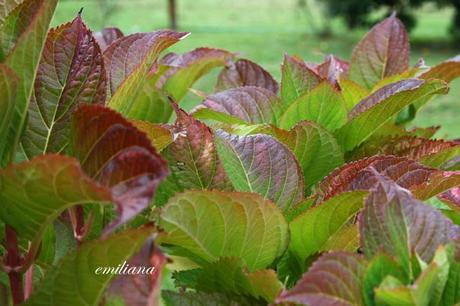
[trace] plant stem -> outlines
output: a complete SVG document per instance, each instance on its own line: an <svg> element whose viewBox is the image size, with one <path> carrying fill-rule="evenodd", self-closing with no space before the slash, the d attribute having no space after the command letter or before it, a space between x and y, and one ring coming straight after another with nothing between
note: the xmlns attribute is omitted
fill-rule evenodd
<svg viewBox="0 0 460 306"><path fill-rule="evenodd" d="M32 294L33 288L33 266L34 265L30 266L26 273L25 280L25 291L24 293L25 299L28 299L31 294Z"/></svg>
<svg viewBox="0 0 460 306"><path fill-rule="evenodd" d="M24 297L22 277L21 273L17 271L21 268L22 259L19 250L17 236L15 231L10 225L5 225L6 243L6 248L7 252L5 261L5 265L9 268L8 275L10 283L11 291L14 305L20 304L24 301Z"/></svg>

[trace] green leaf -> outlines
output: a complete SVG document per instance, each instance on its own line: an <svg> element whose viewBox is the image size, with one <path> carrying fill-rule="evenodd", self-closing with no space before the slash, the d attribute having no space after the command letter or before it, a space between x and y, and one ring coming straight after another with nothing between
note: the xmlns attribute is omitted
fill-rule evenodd
<svg viewBox="0 0 460 306"><path fill-rule="evenodd" d="M65 209L74 205L94 202L109 203L112 199L110 189L99 185L84 174L76 159L58 155L43 155L26 162L11 165L0 171L0 199L2 203L0 207L0 216L3 221L13 227L21 238L29 240L38 245L46 229Z"/></svg>
<svg viewBox="0 0 460 306"><path fill-rule="evenodd" d="M176 272L173 276L176 280L176 286L191 288L208 293L219 292L232 296L249 296L258 299L263 299L268 302L272 302L281 290L282 287L274 270L260 270L252 272L245 272L241 259L228 257L224 257L215 262L205 264L202 268L191 270Z"/></svg>
<svg viewBox="0 0 460 306"><path fill-rule="evenodd" d="M254 124L260 123L277 124L281 110L281 103L277 96L272 92L264 88L252 86L245 86L243 87L231 88L221 92L216 93L207 97L198 107L199 108L206 107L215 111L227 114L240 119L246 122Z"/></svg>
<svg viewBox="0 0 460 306"><path fill-rule="evenodd" d="M11 121L14 115L15 104L15 99L18 89L19 79L13 71L4 64L0 64L0 93L1 91L3 96L0 102L0 167L6 166L7 156L3 155L7 153L8 135Z"/></svg>
<svg viewBox="0 0 460 306"><path fill-rule="evenodd" d="M455 305L460 303L460 254L458 251L455 253L448 249L448 254L450 265L449 272L442 296L441 301L438 305Z"/></svg>
<svg viewBox="0 0 460 306"><path fill-rule="evenodd" d="M232 186L228 177L217 154L217 150L214 141L214 136L210 128L189 115L175 104L174 105L177 120L171 129L175 139L163 152L162 155L168 163L171 173L169 177L160 185L156 202L158 204L163 204L175 193L190 189L208 189L231 190Z"/></svg>
<svg viewBox="0 0 460 306"><path fill-rule="evenodd" d="M280 210L270 201L263 199L260 195L248 193L209 191L187 191L173 197L162 210L160 218L160 226L166 232L158 239L163 244L177 246L187 250L193 254L192 260L196 260L195 256L206 262L212 262L223 256L240 257L244 265L251 271L265 268L284 252L287 246L288 232L288 226Z"/></svg>
<svg viewBox="0 0 460 306"><path fill-rule="evenodd" d="M117 40L107 48L104 54L104 62L108 75L110 84L109 91L111 97L107 105L123 114L129 114L135 103L147 80L148 73L161 51L185 37L187 33L182 33L165 30L147 33L138 33L123 37ZM137 120L143 118L133 118Z"/></svg>
<svg viewBox="0 0 460 306"><path fill-rule="evenodd" d="M282 115L279 122L279 127L288 129L291 128L299 122L303 120L308 120L313 121L331 131L335 130L341 126L346 122L346 110L345 103L340 93L327 82L324 82L319 85L309 92L301 96L293 102L290 105Z"/></svg>
<svg viewBox="0 0 460 306"><path fill-rule="evenodd" d="M373 27L363 39L357 44L352 53L349 75L350 79L369 89L380 80L388 76L401 73L408 69L409 63L409 59L410 47L407 33L401 21L393 15L387 18Z"/></svg>
<svg viewBox="0 0 460 306"><path fill-rule="evenodd" d="M396 114L411 103L415 103L422 100L427 101L427 98L431 97L436 94L442 94L447 92L447 86L444 82L437 80L431 80L425 81L417 79L408 79L390 84L380 89L369 96L356 105L348 114L348 122L335 133L340 143L347 152L360 144L373 134Z"/></svg>
<svg viewBox="0 0 460 306"><path fill-rule="evenodd" d="M282 72L281 87L281 98L285 107L287 107L300 97L310 91L320 83L321 79L317 73L311 69L300 58L288 56L287 53L284 57L284 61L281 68Z"/></svg>
<svg viewBox="0 0 460 306"><path fill-rule="evenodd" d="M51 30L48 35L39 65L33 93L29 104L28 121L21 139L21 144L26 156L30 158L40 154L62 152L69 142L68 135L72 112L79 103L93 103L104 104L106 93L106 74L104 69L102 55L98 46L91 33L78 15L73 21Z"/></svg>
<svg viewBox="0 0 460 306"><path fill-rule="evenodd" d="M238 136L229 134L220 130L216 132L216 144L218 152L224 168L229 175L230 180L237 191L241 191L256 192L273 201L282 209L287 210L292 205L300 201L303 197L303 193L304 185L302 172L294 155L285 146L269 136L261 134L245 136Z"/></svg>
<svg viewBox="0 0 460 306"><path fill-rule="evenodd" d="M240 59L234 63L230 64L222 70L218 77L218 80L216 86L216 91L221 91L232 88L244 86L254 86L266 89L276 94L278 90L278 84L274 78L267 71L257 64L247 59Z"/></svg>
<svg viewBox="0 0 460 306"><path fill-rule="evenodd" d="M26 121L28 106L31 96L33 88L34 80L50 22L58 0L26 0L16 7L6 19L0 30L4 35L13 35L14 39L10 43L9 52L5 54L4 63L10 67L16 74L19 78L14 104L15 110L10 126L10 131L7 139L6 152L3 153L1 164L4 166L14 159L21 134ZM1 43L3 47L6 39L2 34ZM16 31L20 29L19 33Z"/></svg>
<svg viewBox="0 0 460 306"><path fill-rule="evenodd" d="M162 297L164 302L166 306L230 306L228 305L237 306L251 306L266 305L266 302L262 301L258 301L240 296L230 298L225 295L216 293L193 292L191 291L183 292L179 292L168 290L164 290L166 291L162 291Z"/></svg>
<svg viewBox="0 0 460 306"><path fill-rule="evenodd" d="M361 292L361 288L366 265L366 260L357 254L340 252L323 254L310 268L303 276L293 289L284 292L277 298L276 302L282 305L288 304L315 305L365 305L363 299Z"/></svg>
<svg viewBox="0 0 460 306"><path fill-rule="evenodd" d="M369 95L369 90L363 87L351 80L347 79L339 79L339 86L340 86L347 111L349 111L364 98Z"/></svg>
<svg viewBox="0 0 460 306"><path fill-rule="evenodd" d="M1 0L0 3L0 25L3 24L3 23L12 10L24 1L25 0Z"/></svg>
<svg viewBox="0 0 460 306"><path fill-rule="evenodd" d="M291 236L289 247L290 251L294 253L301 261L305 261L310 256L318 252L326 251L325 246L329 240L334 239L334 236L349 223L362 207L364 198L368 192L360 191L343 193L307 210L295 218L289 225Z"/></svg>
<svg viewBox="0 0 460 306"><path fill-rule="evenodd" d="M45 277L34 291L33 295L26 301L25 306L61 306L63 305L74 306L88 305L95 306L99 305L104 289L115 274L105 274L96 272L98 268L109 267L115 268L122 265L133 254L141 248L148 236L154 232L151 226L139 229L132 229L112 235L105 240L96 240L85 243L76 250L70 252L59 262L57 266L47 271Z"/></svg>
<svg viewBox="0 0 460 306"><path fill-rule="evenodd" d="M136 120L132 120L131 123L139 130L145 133L151 142L152 146L158 151L160 152L169 145L169 144L173 142L173 136L170 130L163 126L155 124L145 121Z"/></svg>
<svg viewBox="0 0 460 306"><path fill-rule="evenodd" d="M202 120L210 120L217 121L222 123L231 124L244 125L248 124L248 123L234 116L221 112L213 110L209 108L197 107L191 114L194 118Z"/></svg>
<svg viewBox="0 0 460 306"><path fill-rule="evenodd" d="M287 131L273 127L262 127L252 132L252 134L261 132L271 135L284 144L293 152L301 167L304 175L306 189L311 187L333 170L344 163L343 153L341 149L333 135L319 125L313 122L301 121L292 128L291 130Z"/></svg>

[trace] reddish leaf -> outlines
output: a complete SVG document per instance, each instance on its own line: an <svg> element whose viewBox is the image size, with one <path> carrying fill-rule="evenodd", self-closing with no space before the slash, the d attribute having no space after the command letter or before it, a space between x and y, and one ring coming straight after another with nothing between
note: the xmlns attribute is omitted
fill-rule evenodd
<svg viewBox="0 0 460 306"><path fill-rule="evenodd" d="M166 202L170 196L177 192L192 189L210 189L231 190L231 184L223 168L214 143L214 136L209 127L194 118L181 109L174 102L173 106L176 112L176 122L171 128L173 135L174 141L164 150L162 154L168 162L172 174L161 185L158 191L158 196L159 204Z"/></svg>
<svg viewBox="0 0 460 306"><path fill-rule="evenodd" d="M104 28L102 31L94 33L94 37L97 42L99 45L101 50L104 51L116 40L119 38L124 36L121 30L115 27L107 27L109 28Z"/></svg>
<svg viewBox="0 0 460 306"><path fill-rule="evenodd" d="M206 107L216 111L231 115L250 123L267 123L276 124L280 114L281 104L276 95L272 92L264 88L251 86L241 87L233 88L208 96L199 107Z"/></svg>
<svg viewBox="0 0 460 306"><path fill-rule="evenodd" d="M187 34L165 30L148 33L138 33L122 37L109 46L104 53L104 61L110 83L110 92L112 96L120 85L137 69L148 71L160 53L162 51L182 38Z"/></svg>
<svg viewBox="0 0 460 306"><path fill-rule="evenodd" d="M321 82L321 79L317 72L308 67L302 60L295 57L291 57L285 54L282 66L281 96L283 103L287 106L289 105L299 97L311 90Z"/></svg>
<svg viewBox="0 0 460 306"><path fill-rule="evenodd" d="M393 15L384 20L372 28L368 33L357 45L353 50L349 75L351 79L368 88L372 88L375 83L386 77L404 72L409 66L409 59L410 47L407 33L401 21Z"/></svg>
<svg viewBox="0 0 460 306"><path fill-rule="evenodd" d="M226 68L220 73L216 87L217 92L231 88L243 86L255 86L264 88L277 94L278 88L278 84L270 74L270 73L257 64L246 59L239 59L238 61Z"/></svg>
<svg viewBox="0 0 460 306"><path fill-rule="evenodd" d="M166 163L155 151L146 135L138 130L130 123L117 113L107 108L96 105L81 105L74 115L72 125L72 153L80 160L82 167L87 174L101 183L112 188L112 194L120 217L109 226L110 230L131 218L148 206L158 184L167 176L168 172Z"/></svg>
<svg viewBox="0 0 460 306"><path fill-rule="evenodd" d="M322 79L328 80L330 84L334 85L335 87L339 88L338 80L342 76L347 74L349 67L349 63L336 57L332 55L328 55L323 63L317 66L316 69L317 72Z"/></svg>
<svg viewBox="0 0 460 306"><path fill-rule="evenodd" d="M27 157L33 156L50 152L61 152L68 143L68 131L73 111L79 103L104 103L106 94L106 78L101 51L79 15L73 21L50 31L47 38L35 81L33 94L29 105L27 126L21 139L22 146Z"/></svg>
<svg viewBox="0 0 460 306"><path fill-rule="evenodd" d="M457 56L446 61L431 68L427 71L420 75L419 78L423 79L427 79L434 78L443 80L447 82L450 82L460 76L460 55Z"/></svg>
<svg viewBox="0 0 460 306"><path fill-rule="evenodd" d="M393 180L402 187L411 190L418 199L427 199L453 187L460 184L460 172L454 172L444 171L424 166L414 161L403 157L387 156L374 156L347 164L335 170L319 184L317 200L325 200L341 192L352 190L367 190L373 188L377 181L373 173L368 171L369 167L373 168L378 172Z"/></svg>
<svg viewBox="0 0 460 306"><path fill-rule="evenodd" d="M439 195L439 199L446 203L448 203L451 208L458 210L460 210L460 187L455 187L450 190Z"/></svg>
<svg viewBox="0 0 460 306"><path fill-rule="evenodd" d="M383 176L371 168L367 171L372 172L377 181L377 183L366 200L364 209L359 217L361 244L366 254L370 258L382 250L398 258L404 268L409 269L411 255L414 250L426 263L430 262L439 246L447 244L460 236L460 227L455 225L439 211L413 198L409 191L402 188L389 179Z"/></svg>
<svg viewBox="0 0 460 306"><path fill-rule="evenodd" d="M165 256L157 246L156 248L151 240L143 246L143 248L128 261L126 266L128 272L130 267L139 267L144 268L146 273L148 268L153 268L153 272L146 274L141 274L143 273L121 275L114 279L110 284L107 290L108 297L117 297L122 299L125 306L151 306L160 305L160 287L162 270L167 260Z"/></svg>
<svg viewBox="0 0 460 306"><path fill-rule="evenodd" d="M287 303L306 305L337 306L365 305L361 293L361 287L367 262L360 255L340 252L323 254L319 259L315 261L309 270L295 286L293 289L284 292L276 299L276 303L282 304Z"/></svg>

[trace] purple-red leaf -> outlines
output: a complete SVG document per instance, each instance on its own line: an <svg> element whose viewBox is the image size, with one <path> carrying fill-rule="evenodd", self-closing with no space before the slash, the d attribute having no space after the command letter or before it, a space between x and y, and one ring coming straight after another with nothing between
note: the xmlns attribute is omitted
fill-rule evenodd
<svg viewBox="0 0 460 306"><path fill-rule="evenodd" d="M374 173L377 183L366 200L364 209L359 217L361 244L366 255L370 258L382 250L398 259L404 268L409 269L411 256L414 250L426 263L430 262L439 246L447 244L460 236L460 227L455 225L439 211L413 198L410 192L372 169L367 171Z"/></svg>
<svg viewBox="0 0 460 306"><path fill-rule="evenodd" d="M317 72L308 67L300 58L285 55L283 64L282 65L281 98L284 105L288 106L299 97L311 90L321 82L321 79Z"/></svg>
<svg viewBox="0 0 460 306"><path fill-rule="evenodd" d="M93 103L104 104L106 93L106 78L101 51L88 28L87 28L79 15L73 21L50 31L45 44L34 85L34 90L29 105L27 126L21 139L22 146L27 157L31 157L49 152L60 152L67 146L69 127L72 113L79 103Z"/></svg>
<svg viewBox="0 0 460 306"><path fill-rule="evenodd" d="M349 63L336 57L332 55L328 55L324 61L324 62L317 66L316 69L317 72L322 79L326 80L337 88L339 88L338 79L342 77L348 73L349 67Z"/></svg>
<svg viewBox="0 0 460 306"><path fill-rule="evenodd" d="M368 171L369 167L373 168L379 173L391 179L404 188L411 190L416 198L421 199L428 199L442 192L450 189L460 184L460 172L450 171L444 171L422 165L412 160L403 157L387 156L374 156L346 164L333 172L320 183L318 189L318 200L325 200L341 192L352 190L367 190L373 188L377 181L377 179L373 173Z"/></svg>
<svg viewBox="0 0 460 306"><path fill-rule="evenodd" d="M246 59L239 59L239 60L225 68L220 74L216 86L216 91L222 91L231 88L243 86L255 86L264 88L271 91L276 94L278 90L278 84L270 74L270 73L257 64Z"/></svg>
<svg viewBox="0 0 460 306"><path fill-rule="evenodd" d="M419 78L423 79L427 79L434 78L443 80L449 83L450 82L460 76L460 55L457 56L430 68L429 70L421 74Z"/></svg>
<svg viewBox="0 0 460 306"><path fill-rule="evenodd" d="M354 49L352 55L349 76L351 79L368 88L372 88L378 81L386 77L404 72L409 66L409 59L410 47L407 33L402 22L393 15L374 26L362 40L357 45Z"/></svg>
<svg viewBox="0 0 460 306"><path fill-rule="evenodd" d="M99 45L101 50L104 51L116 40L119 38L124 36L121 30L115 27L107 27L109 28L104 28L102 31L94 33L94 37L97 42Z"/></svg>
<svg viewBox="0 0 460 306"><path fill-rule="evenodd" d="M302 277L293 289L284 292L276 299L276 303L282 304L287 303L306 305L337 306L365 305L361 292L361 287L367 263L360 255L342 252L323 254Z"/></svg>
<svg viewBox="0 0 460 306"><path fill-rule="evenodd" d="M285 146L269 136L261 134L245 136L238 136L229 134L220 130L216 132L216 143L220 159L234 186L237 191L257 192L265 198L270 199L283 209L287 210L292 205L300 201L303 197L304 182L302 172L298 163L292 152Z"/></svg>
<svg viewBox="0 0 460 306"><path fill-rule="evenodd" d="M281 105L280 101L274 93L264 88L251 86L231 88L221 92L208 96L198 108L204 107L236 117L250 123L263 123L276 124L280 115Z"/></svg>
<svg viewBox="0 0 460 306"><path fill-rule="evenodd" d="M156 187L168 174L167 164L155 151L146 135L138 130L130 123L117 113L107 108L97 105L81 105L74 115L72 125L72 153L80 160L82 167L89 176L112 189L112 195L118 211L118 218L109 226L109 230L128 220L147 207L155 192Z"/></svg>

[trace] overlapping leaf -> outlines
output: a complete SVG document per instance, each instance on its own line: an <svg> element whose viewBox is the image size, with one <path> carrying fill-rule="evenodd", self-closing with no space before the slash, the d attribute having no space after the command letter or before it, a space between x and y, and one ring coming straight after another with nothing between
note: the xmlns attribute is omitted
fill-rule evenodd
<svg viewBox="0 0 460 306"><path fill-rule="evenodd" d="M103 29L99 32L94 33L94 37L97 42L99 45L100 49L104 52L113 42L119 38L124 36L121 30L115 27L109 27Z"/></svg>
<svg viewBox="0 0 460 306"><path fill-rule="evenodd" d="M364 99L355 106L348 114L348 122L337 131L336 135L339 141L347 151L352 149L360 144L375 132L378 128L382 126L401 110L412 103L425 102L431 97L436 94L443 94L447 92L447 86L443 81L435 80L431 80L425 81L417 79L408 79L390 84L380 89Z"/></svg>
<svg viewBox="0 0 460 306"><path fill-rule="evenodd" d="M155 149L160 152L170 144L173 142L173 133L168 128L161 125L154 124L149 122L136 120L131 120L132 124L138 129L146 134Z"/></svg>
<svg viewBox="0 0 460 306"><path fill-rule="evenodd" d="M190 291L180 292L169 290L162 290L162 296L163 300L166 306L196 306L200 305L213 306L226 306L230 305L247 306L261 306L267 303L263 301L255 301L255 300L240 296L235 296L231 298L223 294L198 292Z"/></svg>
<svg viewBox="0 0 460 306"><path fill-rule="evenodd" d="M320 257L303 276L293 289L284 292L277 298L276 302L281 304L286 303L291 303L305 305L322 305L327 306L338 305L342 306L355 305L365 305L363 299L361 292L361 286L366 266L366 261L360 255L348 253L337 252L326 254Z"/></svg>
<svg viewBox="0 0 460 306"><path fill-rule="evenodd" d="M148 236L155 231L150 227L145 228L128 230L111 236L105 240L96 240L83 244L76 250L72 251L58 263L58 265L47 271L45 276L38 287L24 305L29 306L60 306L64 305L73 306L89 305L94 306L99 305L102 295L104 289L115 275L110 273L106 274L102 273L95 273L98 268L116 267L129 259L129 257L141 248Z"/></svg>
<svg viewBox="0 0 460 306"><path fill-rule="evenodd" d="M224 257L215 262L205 264L202 268L178 272L173 276L176 280L176 286L193 288L199 291L212 293L213 292L219 292L224 293L230 296L248 296L256 299L262 299L268 302L272 302L281 290L281 285L274 270L260 270L252 272L245 271L240 259L229 257Z"/></svg>
<svg viewBox="0 0 460 306"><path fill-rule="evenodd" d="M264 88L276 94L278 90L278 83L267 71L257 64L247 59L240 59L234 63L229 64L220 74L216 86L216 91L222 91L231 88L246 86L254 86Z"/></svg>
<svg viewBox="0 0 460 306"><path fill-rule="evenodd" d="M46 37L50 21L58 0L26 0L16 7L6 19L0 31L2 34L1 43L3 52L9 52L1 54L0 59L13 70L19 78L14 104L15 110L13 117L10 124L10 131L8 135L6 149L7 151L3 153L1 164L4 165L13 160L26 119L27 111L33 88L35 74ZM8 51L4 51L5 45Z"/></svg>
<svg viewBox="0 0 460 306"><path fill-rule="evenodd" d="M432 78L444 80L444 81L449 83L453 80L460 76L460 56L457 56L432 67L427 71L421 74L418 78L425 79L430 79Z"/></svg>
<svg viewBox="0 0 460 306"><path fill-rule="evenodd" d="M392 181L380 175L374 170L374 175L377 179L377 183L366 200L364 208L359 218L361 244L367 257L371 257L382 250L396 257L407 273L409 268L413 250L427 263L431 262L438 247L447 244L460 236L460 227L455 225L439 211L413 198L409 191L402 188Z"/></svg>
<svg viewBox="0 0 460 306"><path fill-rule="evenodd" d="M236 117L246 122L253 123L262 123L277 124L281 110L281 103L274 93L264 88L251 86L245 86L243 87L231 88L221 92L208 96L198 108L206 107L207 108Z"/></svg>
<svg viewBox="0 0 460 306"><path fill-rule="evenodd" d="M460 175L457 171L445 171L421 165L415 161L403 157L387 156L374 156L344 165L333 172L320 183L318 189L318 200L325 200L339 193L349 190L367 190L373 187L377 181L374 173L367 170L371 167L381 174L391 179L404 188L411 190L416 198L423 200L428 199L436 195L459 185Z"/></svg>
<svg viewBox="0 0 460 306"><path fill-rule="evenodd" d="M147 207L155 192L156 187L168 174L166 162L157 154L146 135L138 130L131 124L117 113L107 108L97 105L81 105L75 113L72 123L72 135L71 152L79 159L83 169L91 177L102 184L111 188L114 201L117 207L119 217L110 225L109 230L126 221Z"/></svg>
<svg viewBox="0 0 460 306"><path fill-rule="evenodd" d="M265 198L270 199L283 209L287 209L292 205L300 201L303 197L304 182L302 172L296 159L289 149L268 135L257 134L257 135L242 136L232 135L220 130L216 132L216 143L220 159L232 183L236 190L241 191L256 192L260 194Z"/></svg>
<svg viewBox="0 0 460 306"><path fill-rule="evenodd" d="M369 91L365 88L356 83L351 80L345 78L339 80L339 84L347 110L350 111L357 104L367 96L369 95Z"/></svg>
<svg viewBox="0 0 460 306"><path fill-rule="evenodd" d="M336 57L332 55L327 55L324 62L316 66L316 70L319 76L324 80L326 80L337 88L339 88L339 82L338 84L339 79L344 77L348 73L349 67L349 63Z"/></svg>
<svg viewBox="0 0 460 306"><path fill-rule="evenodd" d="M223 256L237 257L242 259L244 265L251 271L265 268L284 252L287 245L287 224L280 210L271 201L264 199L259 195L251 193L225 192L214 191L187 191L173 197L163 209L160 218L160 226L166 233L159 237L161 243L175 246L186 250L193 255L191 259L197 261L213 262Z"/></svg>
<svg viewBox="0 0 460 306"><path fill-rule="evenodd" d="M63 210L74 205L95 202L110 202L112 197L109 189L98 184L92 180L84 173L75 159L58 155L44 155L27 162L10 166L0 171L0 198L3 203L0 208L1 219L15 229L21 238L32 241L36 243L40 241L45 230L59 215Z"/></svg>
<svg viewBox="0 0 460 306"><path fill-rule="evenodd" d="M281 93L281 97L284 105L288 106L298 98L311 90L320 83L321 79L317 73L306 65L300 58L285 55L281 70L282 70Z"/></svg>
<svg viewBox="0 0 460 306"><path fill-rule="evenodd" d="M7 157L3 155L7 153L8 139L11 119L12 120L15 107L15 98L19 81L19 80L15 73L4 64L0 64L0 91L3 95L0 101L0 166L6 166L6 161Z"/></svg>
<svg viewBox="0 0 460 306"><path fill-rule="evenodd" d="M93 103L104 104L106 93L106 78L101 51L91 33L86 27L79 15L73 21L50 31L47 38L35 81L34 90L29 106L27 125L21 139L22 148L28 158L49 152L60 152L68 145L68 136L71 114L79 103Z"/></svg>
<svg viewBox="0 0 460 306"><path fill-rule="evenodd" d="M227 190L231 189L231 184L217 154L217 150L214 143L214 136L210 128L199 121L190 116L175 104L174 105L177 120L171 130L174 136L174 141L166 148L162 154L167 161L171 171L171 175L161 185L158 192L157 203L165 203L171 195L177 192L189 189L214 189Z"/></svg>
<svg viewBox="0 0 460 306"><path fill-rule="evenodd" d="M166 30L146 33L138 33L123 37L117 40L106 49L104 53L104 63L108 74L110 99L108 105L124 114L128 114L147 80L147 76L151 68L161 51L183 38L187 34Z"/></svg>
<svg viewBox="0 0 460 306"><path fill-rule="evenodd" d="M24 1L25 0L0 0L0 26L5 20L5 19L14 9L16 7Z"/></svg>
<svg viewBox="0 0 460 306"><path fill-rule="evenodd" d="M307 210L295 218L289 225L290 229L291 237L289 249L303 262L310 256L323 251L328 251L325 247L329 241L334 240L334 236L339 233L341 229L345 228L347 223L353 218L362 207L364 198L368 192L358 191L354 191L341 194L332 198L327 201Z"/></svg>
<svg viewBox="0 0 460 306"><path fill-rule="evenodd" d="M408 69L410 48L408 37L407 33L401 21L393 15L384 20L372 28L369 32L357 45L353 51L350 65L349 78L370 89L380 80L386 77L403 72Z"/></svg>

